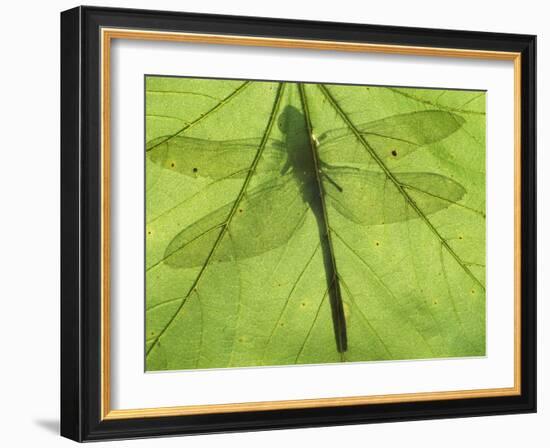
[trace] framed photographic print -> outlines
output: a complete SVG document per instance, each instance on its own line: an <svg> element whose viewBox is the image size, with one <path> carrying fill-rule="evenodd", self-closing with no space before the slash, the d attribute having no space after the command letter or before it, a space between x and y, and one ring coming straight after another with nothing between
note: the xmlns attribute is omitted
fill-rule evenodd
<svg viewBox="0 0 550 448"><path fill-rule="evenodd" d="M78 441L530 412L536 411L535 36L88 7L78 7L61 14L62 314L61 433Z"/></svg>

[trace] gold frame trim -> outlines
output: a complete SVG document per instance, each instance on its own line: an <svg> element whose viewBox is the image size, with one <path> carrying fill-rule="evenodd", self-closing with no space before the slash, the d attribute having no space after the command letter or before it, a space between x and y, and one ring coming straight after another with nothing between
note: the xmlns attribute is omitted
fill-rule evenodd
<svg viewBox="0 0 550 448"><path fill-rule="evenodd" d="M203 34L147 31L128 29L101 28L101 159L101 211L101 261L101 365L101 419L106 420L253 411L294 409L421 401L510 396L521 394L521 246L521 53L459 49L325 41ZM110 259L110 52L112 39L124 39L197 43L221 45L232 45L378 53L420 56L453 57L477 59L506 60L514 62L514 260L514 387L500 388L418 393L272 401L148 408L115 410L110 408Z"/></svg>

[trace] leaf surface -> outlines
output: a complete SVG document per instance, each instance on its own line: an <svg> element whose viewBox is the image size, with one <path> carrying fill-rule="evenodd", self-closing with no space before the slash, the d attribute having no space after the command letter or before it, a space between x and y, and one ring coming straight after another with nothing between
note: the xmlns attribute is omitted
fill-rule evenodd
<svg viewBox="0 0 550 448"><path fill-rule="evenodd" d="M484 355L485 347L485 96L483 92L423 89L146 77L146 370L161 370L448 357Z"/></svg>

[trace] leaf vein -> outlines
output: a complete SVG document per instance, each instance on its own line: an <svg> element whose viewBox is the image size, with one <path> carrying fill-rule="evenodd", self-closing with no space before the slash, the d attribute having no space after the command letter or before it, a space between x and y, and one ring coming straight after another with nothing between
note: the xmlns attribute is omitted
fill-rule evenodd
<svg viewBox="0 0 550 448"><path fill-rule="evenodd" d="M180 130L157 143L151 147L146 149L146 152L148 152L190 129L207 118L212 114L220 109L226 105L246 89L250 85L251 81L247 81L242 84L230 94L218 102L217 104L207 111L199 116L198 118L182 127Z"/></svg>
<svg viewBox="0 0 550 448"><path fill-rule="evenodd" d="M280 104L285 84L280 83L278 87L271 114L260 144L250 170L243 183L242 188L238 196L228 217L205 262L201 268L195 280L187 293L186 297L161 331L147 351L146 356L149 355L169 326L170 326L181 311L191 293L197 287L205 272L211 260L226 234L229 226L248 187L251 179L262 155L275 120ZM240 88L243 89L244 83Z"/></svg>
<svg viewBox="0 0 550 448"><path fill-rule="evenodd" d="M474 282L485 291L485 287L466 265L448 243L441 235L432 223L406 191L402 183L398 181L394 175L366 140L342 109L325 85L319 84L319 87L329 102L353 133L361 144L383 171L388 178L394 185L409 205L422 220L451 255L457 263Z"/></svg>

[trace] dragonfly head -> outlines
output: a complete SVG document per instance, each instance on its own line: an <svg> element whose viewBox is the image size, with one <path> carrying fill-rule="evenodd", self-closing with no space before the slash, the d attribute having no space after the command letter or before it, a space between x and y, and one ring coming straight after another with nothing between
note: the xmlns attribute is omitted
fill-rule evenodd
<svg viewBox="0 0 550 448"><path fill-rule="evenodd" d="M296 134L297 131L303 129L304 118L302 113L295 107L291 105L287 105L280 114L278 118L278 127L281 132L287 137Z"/></svg>

